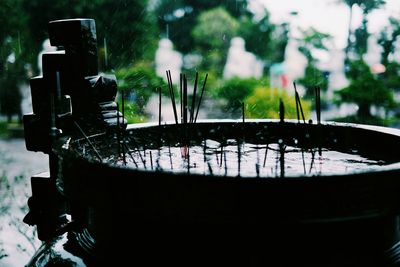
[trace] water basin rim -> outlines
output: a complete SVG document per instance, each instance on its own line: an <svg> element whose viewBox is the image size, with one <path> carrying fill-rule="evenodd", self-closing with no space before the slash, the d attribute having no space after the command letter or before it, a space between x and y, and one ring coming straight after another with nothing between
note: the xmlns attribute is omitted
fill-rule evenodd
<svg viewBox="0 0 400 267"><path fill-rule="evenodd" d="M302 179L307 180L319 178L336 177L347 177L351 175L376 174L382 175L385 172L395 171L396 172L400 171L400 162L394 162L384 166L380 166L379 170L358 170L350 172L346 174L341 173L339 174L317 175L288 175L278 178L291 180L295 178L298 180ZM359 129L373 132L377 132L381 134L394 136L395 138L400 137L400 129L378 126L347 123L342 123L330 121L324 121L318 126L325 127L333 127L353 129ZM148 173L157 173L161 175L170 174L186 176L187 174L186 170L181 172L177 171L171 172L167 170L159 171L141 169L137 170L120 165L116 165L101 163L89 159L85 159L94 164L99 164L107 166L110 168L120 169L124 169L133 173L137 171L143 174ZM195 124L208 126L213 124L226 125L239 125L244 124L242 120L225 119L221 120L207 119L209 120L201 120ZM158 123L152 122L147 123L128 124L127 131L134 131L139 129L154 128L159 127ZM246 120L245 124L271 124L276 125L280 124L280 121L275 119L251 119ZM316 127L319 125L315 123L300 123L296 120L287 120L284 124L292 126ZM182 125L184 124L176 124L175 121L169 121L161 125L161 127L173 127L176 125L182 127L182 126L191 127L190 124ZM248 179L264 180L268 177L247 177L234 176L230 177L222 177L223 180L230 179L237 179L238 177ZM202 177L210 175L204 174L191 174L189 175Z"/></svg>
<svg viewBox="0 0 400 267"><path fill-rule="evenodd" d="M331 121L321 121L320 126L336 126L357 128L362 129L374 131L380 131L378 132L394 135L400 137L400 129L388 127L372 125L352 123L347 123ZM243 119L202 119L204 120L197 120L196 124L225 123L243 124ZM140 123L128 124L127 130L149 127L154 126L158 126L158 122L148 122L144 123ZM246 119L245 123L280 123L279 119ZM305 123L300 123L294 119L289 119L284 122L288 124L297 124L301 125ZM161 126L166 125L176 125L176 121L166 121L161 124ZM304 124L307 125L319 125L316 122Z"/></svg>

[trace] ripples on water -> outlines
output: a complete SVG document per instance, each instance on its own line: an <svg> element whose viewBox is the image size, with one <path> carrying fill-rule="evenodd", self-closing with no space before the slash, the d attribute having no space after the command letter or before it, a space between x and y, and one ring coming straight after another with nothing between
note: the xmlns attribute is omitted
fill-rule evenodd
<svg viewBox="0 0 400 267"><path fill-rule="evenodd" d="M286 176L290 177L303 176L336 175L365 171L378 170L388 164L384 161L365 158L355 151L350 153L321 148L302 148L276 143L259 145L248 143L239 143L235 140L227 140L224 144L213 140L207 140L199 145L179 147L173 146L164 146L157 149L134 149L126 152L125 157L126 166L133 169L152 170L171 172L185 172L193 174L210 174L218 176L262 177L266 178ZM122 155L114 154L105 159L108 163L123 165Z"/></svg>

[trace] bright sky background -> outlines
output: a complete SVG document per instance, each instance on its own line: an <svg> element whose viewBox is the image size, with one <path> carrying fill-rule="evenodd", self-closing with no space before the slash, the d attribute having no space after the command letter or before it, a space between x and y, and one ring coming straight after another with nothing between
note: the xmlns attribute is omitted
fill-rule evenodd
<svg viewBox="0 0 400 267"><path fill-rule="evenodd" d="M300 27L305 29L311 26L322 32L326 32L334 36L335 43L339 48L343 48L346 43L349 18L349 8L339 0L252 0L256 6L256 2L260 2L267 7L271 16L271 20L275 23L288 21L292 23L295 28ZM388 18L392 16L400 18L400 0L386 0L386 4L382 9L372 12L369 17L369 29L371 33L379 32L384 26L388 24ZM361 21L361 11L357 8L353 8L353 27L356 27ZM293 11L297 11L298 15L294 17L289 14Z"/></svg>

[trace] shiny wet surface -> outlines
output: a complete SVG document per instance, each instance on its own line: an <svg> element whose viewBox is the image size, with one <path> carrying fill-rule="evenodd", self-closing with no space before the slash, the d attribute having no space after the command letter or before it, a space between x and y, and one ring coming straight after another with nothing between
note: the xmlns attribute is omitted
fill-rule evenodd
<svg viewBox="0 0 400 267"><path fill-rule="evenodd" d="M4 140L0 139L0 231L0 266L6 267L23 266L27 263L40 244L39 240L36 237L35 228L27 225L21 221L27 212L27 199L31 194L30 181L30 177L38 173L43 172L48 170L48 156L41 153L28 152L25 147L25 143L23 139L10 139Z"/></svg>

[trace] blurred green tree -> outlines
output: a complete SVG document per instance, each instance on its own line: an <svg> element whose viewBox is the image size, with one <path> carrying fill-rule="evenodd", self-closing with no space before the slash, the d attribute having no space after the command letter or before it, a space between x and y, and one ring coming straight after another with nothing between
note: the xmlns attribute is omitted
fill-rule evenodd
<svg viewBox="0 0 400 267"><path fill-rule="evenodd" d="M345 59L346 63L350 61L350 52L354 52L355 56L359 58L366 53L367 49L367 43L369 35L368 30L368 16L372 11L381 7L386 4L386 0L342 0L349 8L350 11L349 16L349 21L348 32L347 45L345 51ZM361 26L352 33L352 24L353 6L356 5L360 7L362 11L363 17Z"/></svg>
<svg viewBox="0 0 400 267"><path fill-rule="evenodd" d="M242 78L235 77L228 80L222 82L222 83L213 93L215 98L223 100L223 107L224 111L236 115L240 114L240 109L243 101L245 101L245 98L252 94L255 88L259 86L266 87L269 83L268 79L259 80L252 78L242 79Z"/></svg>
<svg viewBox="0 0 400 267"><path fill-rule="evenodd" d="M29 56L29 52L24 48L28 47L28 35L26 31L26 16L22 11L22 0L2 0L0 3L0 18L2 18L0 25L0 113L6 115L9 122L11 122L13 115L18 115L19 121L21 121L21 93L18 86L26 80L26 66L25 62L27 57Z"/></svg>
<svg viewBox="0 0 400 267"><path fill-rule="evenodd" d="M316 50L328 51L326 43L331 40L332 37L328 34L320 32L313 28L310 28L306 30L302 30L302 38L298 40L299 44L298 49L305 57L307 60L307 65L304 72L304 76L297 81L306 88L305 97L309 99L314 97L314 87L319 86L323 92L326 92L329 84L328 77L326 76L324 71L320 70L317 66L318 60L312 53Z"/></svg>
<svg viewBox="0 0 400 267"><path fill-rule="evenodd" d="M223 7L232 17L237 18L250 14L247 8L247 0L211 0L207 1L201 0L180 0L170 1L156 0L153 8L157 17L160 28L165 34L167 38L171 39L177 50L185 54L192 52L196 42L194 38L191 34L193 29L197 23L199 15L205 11L219 7Z"/></svg>
<svg viewBox="0 0 400 267"><path fill-rule="evenodd" d="M377 76L387 89L391 90L394 92L400 92L400 64L393 58L396 48L396 44L399 39L400 33L400 21L392 17L389 20L389 25L383 28L379 35L378 42L382 49L381 56L381 63L383 66Z"/></svg>
<svg viewBox="0 0 400 267"><path fill-rule="evenodd" d="M283 62L285 51L288 41L289 27L288 23L284 23L277 25L270 22L270 15L267 9L260 11L264 15L260 18L256 18L254 14L251 14L247 16L242 16L240 20L239 36L240 36L246 41L246 49L256 55L264 61L266 68L266 73L271 64L277 62Z"/></svg>
<svg viewBox="0 0 400 267"><path fill-rule="evenodd" d="M126 111L126 115L129 122L137 122L137 116L145 117L145 108L151 96L157 92L158 88L162 88L162 92L164 95L168 95L167 85L162 78L158 77L152 67L148 62L142 61L126 68L120 68L115 72L118 82L118 91L124 91L128 105Z"/></svg>
<svg viewBox="0 0 400 267"><path fill-rule="evenodd" d="M93 8L91 13L86 13L96 20L98 32L98 41L104 49L104 40L106 40L107 46L109 66L105 68L117 68L131 65L141 60L146 60L153 61L155 50L157 46L159 34L156 24L156 19L152 13L148 11L148 0L123 0L119 1L109 0L102 0L99 5Z"/></svg>
<svg viewBox="0 0 400 267"><path fill-rule="evenodd" d="M383 65L387 65L390 61L389 56L395 52L396 46L396 40L397 42L399 35L400 37L400 21L390 16L389 21L389 25L383 28L384 29L379 33L378 43L382 48L381 58L381 62Z"/></svg>
<svg viewBox="0 0 400 267"><path fill-rule="evenodd" d="M218 76L222 75L223 68L227 58L227 52L230 45L230 40L237 35L239 27L239 22L235 19L222 7L217 7L217 8L205 11L199 15L197 24L193 29L192 34L195 41L195 45L194 49L199 51L199 52L203 57L201 65L201 69L207 71L215 71Z"/></svg>
<svg viewBox="0 0 400 267"><path fill-rule="evenodd" d="M357 122L362 122L370 120L372 117L371 110L371 106L383 107L387 109L391 109L396 105L393 96L393 91L386 87L384 83L375 75L371 71L369 66L362 60L355 60L350 63L348 74L350 81L350 85L336 92L341 102L356 103L359 108L357 112Z"/></svg>
<svg viewBox="0 0 400 267"><path fill-rule="evenodd" d="M347 41L347 45L345 51L345 56L347 60L349 52L349 51L351 47L352 37L352 29L353 11L353 6L355 5L359 5L364 1L362 0L342 0L342 2L346 4L349 8L349 19L348 30Z"/></svg>
<svg viewBox="0 0 400 267"><path fill-rule="evenodd" d="M223 8L228 12L230 16L237 20L239 24L237 35L243 37L246 43L246 49L253 53L264 61L267 68L274 62L282 62L284 57L286 46L288 42L288 36L289 28L287 23L276 25L270 22L269 18L269 14L267 10L259 10L257 14L250 12L248 8L248 0L213 0L209 1L193 0L181 0L169 1L155 0L153 8L157 16L161 31L165 32L165 36L172 40L176 49L184 54L192 53L197 45L197 40L195 36L191 34L198 22L199 15L206 11L219 7Z"/></svg>
<svg viewBox="0 0 400 267"><path fill-rule="evenodd" d="M280 98L283 102L285 107L285 119L296 119L297 117L296 101L294 97L288 94L287 92L277 88L270 88L261 86L254 89L254 90L245 100L246 107L245 108L247 118L257 118L255 119L266 118L270 119L272 118L279 119L279 102ZM310 116L311 104L308 100L302 100L301 102L304 115L306 118Z"/></svg>
<svg viewBox="0 0 400 267"><path fill-rule="evenodd" d="M389 55L394 51L394 43L400 33L398 25L394 19L390 19L391 34L389 34L388 28L384 29L378 38L378 42L382 48L381 60L384 70L380 70L381 73L372 72L370 68L363 59L368 50L368 41L370 34L368 31L368 15L374 10L380 8L387 3L385 0L343 0L351 8L355 5L359 6L362 11L362 23L352 34L350 25L349 30L348 43L346 49L345 66L345 73L350 82L348 86L337 92L337 95L342 102L347 102L356 103L358 107L357 115L352 117L355 122L370 123L377 123L380 118L374 117L371 113L371 107L373 106L385 108L386 112L396 107L393 93L395 88L399 88L400 84L400 80L397 78L399 73L399 64L395 62L390 62Z"/></svg>
<svg viewBox="0 0 400 267"><path fill-rule="evenodd" d="M61 0L57 1L45 0L1 0L0 5L0 15L2 19L0 25L0 113L7 115L9 122L16 113L21 119L21 94L19 90L20 84L27 83L27 77L38 73L37 56L41 50L43 41L48 37L47 30L48 22L52 20L81 17L95 18L98 30L97 34L99 50L101 70L105 71L128 66L143 60L152 61L158 40L158 32L153 12L148 12L148 0L127 0L115 1L111 0L73 1ZM105 48L107 48L108 61L105 65Z"/></svg>
<svg viewBox="0 0 400 267"><path fill-rule="evenodd" d="M400 35L400 21L390 16L389 21L389 25L383 28L384 29L380 32L378 40L378 44L382 47L381 62L384 66L385 65L390 62L389 56L395 52L396 46L396 42L398 38Z"/></svg>
<svg viewBox="0 0 400 267"><path fill-rule="evenodd" d="M28 17L29 30L32 37L32 54L37 55L41 48L42 43L47 37L47 28L48 22L52 20L82 17L93 18L96 22L98 45L100 49L100 55L104 55L105 43L107 47L108 61L106 66L104 66L104 57L100 62L103 69L109 69L132 64L137 60L146 59L152 59L157 44L158 34L155 18L151 12L147 12L148 8L148 0L123 0L119 1L107 0L79 1L73 1L61 0L57 1L47 0L23 0L25 11ZM35 56L32 61L36 60Z"/></svg>

